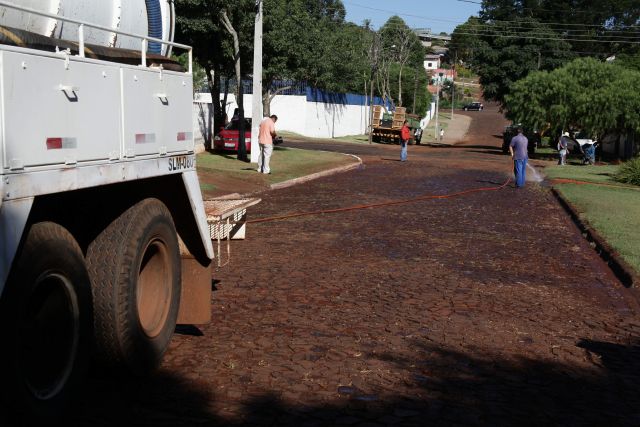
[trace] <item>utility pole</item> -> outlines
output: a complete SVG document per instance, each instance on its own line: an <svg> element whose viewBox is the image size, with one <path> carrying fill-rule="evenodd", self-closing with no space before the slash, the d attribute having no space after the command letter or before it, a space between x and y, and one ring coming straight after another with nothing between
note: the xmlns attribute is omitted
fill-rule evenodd
<svg viewBox="0 0 640 427"><path fill-rule="evenodd" d="M443 75L442 71L440 74L439 72L439 80L437 80L436 85L437 89L436 100L436 112L435 110L436 118L434 136L435 140L438 141L439 135L438 123L439 119L439 100L440 88Z"/></svg>
<svg viewBox="0 0 640 427"><path fill-rule="evenodd" d="M370 81L370 85L369 112L369 127L368 125L369 131L368 140L369 144L372 144L373 121L374 119L374 100L373 95L374 97L373 84L373 76Z"/></svg>
<svg viewBox="0 0 640 427"><path fill-rule="evenodd" d="M457 57L457 51L456 53L453 67L452 68L452 95L451 116L451 121L453 122L454 109L455 99L455 83L456 77Z"/></svg>
<svg viewBox="0 0 640 427"><path fill-rule="evenodd" d="M263 0L256 0L256 13L254 29L254 48L253 71L253 85L252 108L251 148L251 163L257 163L259 158L259 140L258 142L259 127L263 117L262 100L262 66L263 10Z"/></svg>
<svg viewBox="0 0 640 427"><path fill-rule="evenodd" d="M438 140L438 122L439 116L438 118L439 104L439 93L440 87L438 83L437 85L437 90L435 108L435 119L436 117L435 123L434 138L437 142Z"/></svg>

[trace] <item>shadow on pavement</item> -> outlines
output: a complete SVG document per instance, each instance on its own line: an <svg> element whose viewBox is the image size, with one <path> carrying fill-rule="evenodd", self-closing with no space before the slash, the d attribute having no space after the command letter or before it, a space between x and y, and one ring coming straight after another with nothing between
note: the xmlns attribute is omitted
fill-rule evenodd
<svg viewBox="0 0 640 427"><path fill-rule="evenodd" d="M338 387L335 391L335 400L325 404L287 404L274 390L237 398L242 402L240 407L224 416L215 414L216 391L196 379L181 378L165 372L146 379L120 379L104 374L95 375L83 397L75 404L70 418L64 422L65 426L111 426L122 425L162 427L167 426L251 426L416 425L638 425L640 421L637 388L640 371L638 365L640 346L583 340L576 345L557 349L557 356L560 360L564 351L583 351L588 367L579 367L521 356L506 359L499 354L483 354L479 352L473 357L420 340L413 340L411 355L401 356L392 353L368 354L364 360L383 361L389 371L401 376L412 392L395 395L387 389L363 390L367 385ZM520 343L525 347L533 343L533 339L524 337ZM300 396L304 400L314 400L311 394Z"/></svg>

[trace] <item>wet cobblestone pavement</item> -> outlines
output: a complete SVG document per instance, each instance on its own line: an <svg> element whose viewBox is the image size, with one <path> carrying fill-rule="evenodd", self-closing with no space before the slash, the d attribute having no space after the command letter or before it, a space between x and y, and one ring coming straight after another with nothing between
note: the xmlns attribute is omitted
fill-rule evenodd
<svg viewBox="0 0 640 427"><path fill-rule="evenodd" d="M524 190L506 189L449 199L249 225L247 241L234 241L232 264L215 272L214 321L205 327L180 327L159 374L149 379L119 380L97 372L68 425L210 426L217 425L312 426L547 425L640 425L640 316L636 296L620 284L582 236L545 187L530 182ZM498 151L503 120L494 108L476 114L465 144L444 148L409 146L409 162L399 163L399 147L323 143L310 146L361 155L365 168L262 195L264 201L250 211L251 218L385 201L503 184L510 174L510 161Z"/></svg>

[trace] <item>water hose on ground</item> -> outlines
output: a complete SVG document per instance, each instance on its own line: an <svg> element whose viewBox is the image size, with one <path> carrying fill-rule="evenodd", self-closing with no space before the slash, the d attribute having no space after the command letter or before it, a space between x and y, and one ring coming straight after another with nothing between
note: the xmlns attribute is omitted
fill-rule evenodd
<svg viewBox="0 0 640 427"><path fill-rule="evenodd" d="M503 184L497 187L484 187L466 190L444 195L425 195L408 199L385 202L362 205L357 205L349 207L303 212L293 213L285 215L272 217L260 218L246 221L248 223L261 223L285 220L299 217L338 213L367 209L378 208L414 203L427 200L446 199L457 197L474 193L494 191L498 191L504 188L512 181L509 177Z"/></svg>

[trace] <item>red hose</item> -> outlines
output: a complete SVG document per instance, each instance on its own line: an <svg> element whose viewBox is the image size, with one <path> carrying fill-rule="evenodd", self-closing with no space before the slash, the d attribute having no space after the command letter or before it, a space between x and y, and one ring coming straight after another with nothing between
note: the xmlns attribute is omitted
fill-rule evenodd
<svg viewBox="0 0 640 427"><path fill-rule="evenodd" d="M410 199L363 205L358 205L344 208L340 208L305 212L292 213L287 215L257 219L247 221L247 223L257 223L270 222L289 219L299 217L352 211L365 209L376 208L412 203L420 201L436 199L446 199L479 192L496 191L503 189L511 182L511 177L498 187L485 187L467 190L445 195L425 195Z"/></svg>

